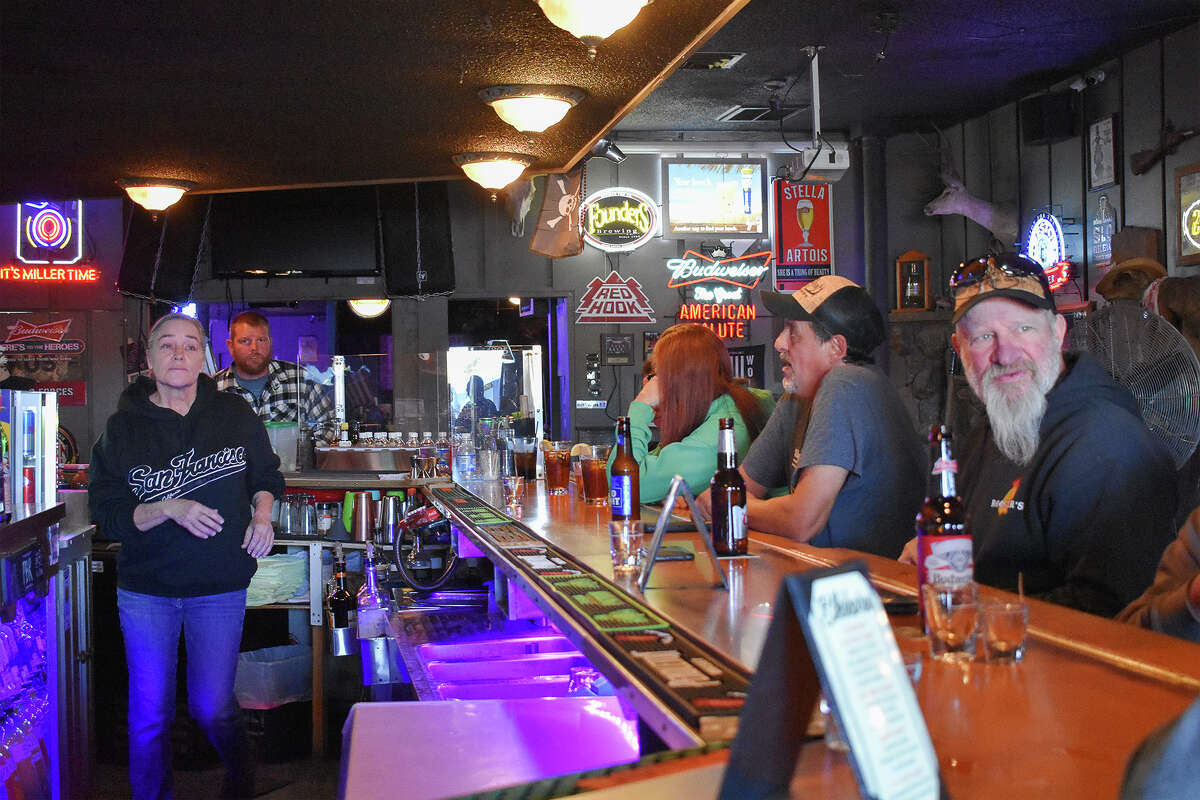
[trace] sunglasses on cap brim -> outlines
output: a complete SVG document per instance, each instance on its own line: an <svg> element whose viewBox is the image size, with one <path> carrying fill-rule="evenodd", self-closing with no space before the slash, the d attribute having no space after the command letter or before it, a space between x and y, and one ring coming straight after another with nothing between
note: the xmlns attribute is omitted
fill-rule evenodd
<svg viewBox="0 0 1200 800"><path fill-rule="evenodd" d="M1040 265L1028 258L1011 253L1007 253L994 256L986 256L962 263L951 277L950 286L952 290L974 286L983 282L991 276L1005 275L1014 278L1035 278L1041 286L1045 297L1051 297L1052 292L1045 274Z"/></svg>

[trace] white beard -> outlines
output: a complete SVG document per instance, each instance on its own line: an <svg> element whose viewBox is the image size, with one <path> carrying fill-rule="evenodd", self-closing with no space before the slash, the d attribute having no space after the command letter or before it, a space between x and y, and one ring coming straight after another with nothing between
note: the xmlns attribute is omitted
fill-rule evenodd
<svg viewBox="0 0 1200 800"><path fill-rule="evenodd" d="M1047 407L1046 395L1057 380L1061 355L1052 349L1043 364L1027 361L1019 365L1033 369L1033 382L1022 391L994 384L995 374L1012 369L1016 364L991 366L978 377L968 369L968 383L985 404L996 446L1003 455L1021 467L1031 461L1040 443L1039 428Z"/></svg>
<svg viewBox="0 0 1200 800"><path fill-rule="evenodd" d="M781 382L783 388L786 393L794 393L796 390L794 383L790 377L783 377Z"/></svg>

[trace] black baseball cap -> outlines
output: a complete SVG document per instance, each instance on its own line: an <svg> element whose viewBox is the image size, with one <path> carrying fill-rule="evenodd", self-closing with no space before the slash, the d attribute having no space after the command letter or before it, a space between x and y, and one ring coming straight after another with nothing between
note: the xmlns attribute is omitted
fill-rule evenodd
<svg viewBox="0 0 1200 800"><path fill-rule="evenodd" d="M762 291L761 298L764 305L773 315L788 319L820 323L829 333L842 335L851 350L867 356L885 340L883 317L871 297L864 288L842 276L829 275L813 280L792 294Z"/></svg>

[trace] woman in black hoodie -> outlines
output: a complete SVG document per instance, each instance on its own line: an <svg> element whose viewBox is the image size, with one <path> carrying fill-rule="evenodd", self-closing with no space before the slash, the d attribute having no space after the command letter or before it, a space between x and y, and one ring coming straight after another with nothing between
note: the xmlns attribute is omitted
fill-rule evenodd
<svg viewBox="0 0 1200 800"><path fill-rule="evenodd" d="M140 378L125 390L91 456L89 497L92 513L105 535L123 542L118 562L118 603L130 674L130 774L134 799L170 797L172 789L169 730L173 721L178 641L182 629L187 649L189 711L224 760L228 771L223 796L253 797L253 769L246 750L245 735L233 690L248 583L256 568L256 559L269 553L273 542L270 508L285 486L262 422L239 396L217 392L215 383L200 371L204 362L205 332L198 321L177 313L161 318L150 331L148 359L154 379Z"/></svg>

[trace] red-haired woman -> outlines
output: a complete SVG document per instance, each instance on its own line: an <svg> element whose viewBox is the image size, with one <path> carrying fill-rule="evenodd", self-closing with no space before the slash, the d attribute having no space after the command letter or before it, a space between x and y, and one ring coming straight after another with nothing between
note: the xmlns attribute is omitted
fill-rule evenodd
<svg viewBox="0 0 1200 800"><path fill-rule="evenodd" d="M740 459L773 410L774 402L768 392L747 388L734 378L727 348L713 332L697 324L679 324L667 329L658 340L653 351L654 375L643 387L629 407L632 453L639 465L641 502L649 503L663 500L674 474L682 474L694 496L705 490L717 468L716 451L719 418L734 417L738 455ZM651 423L657 418L660 445L650 452Z"/></svg>

